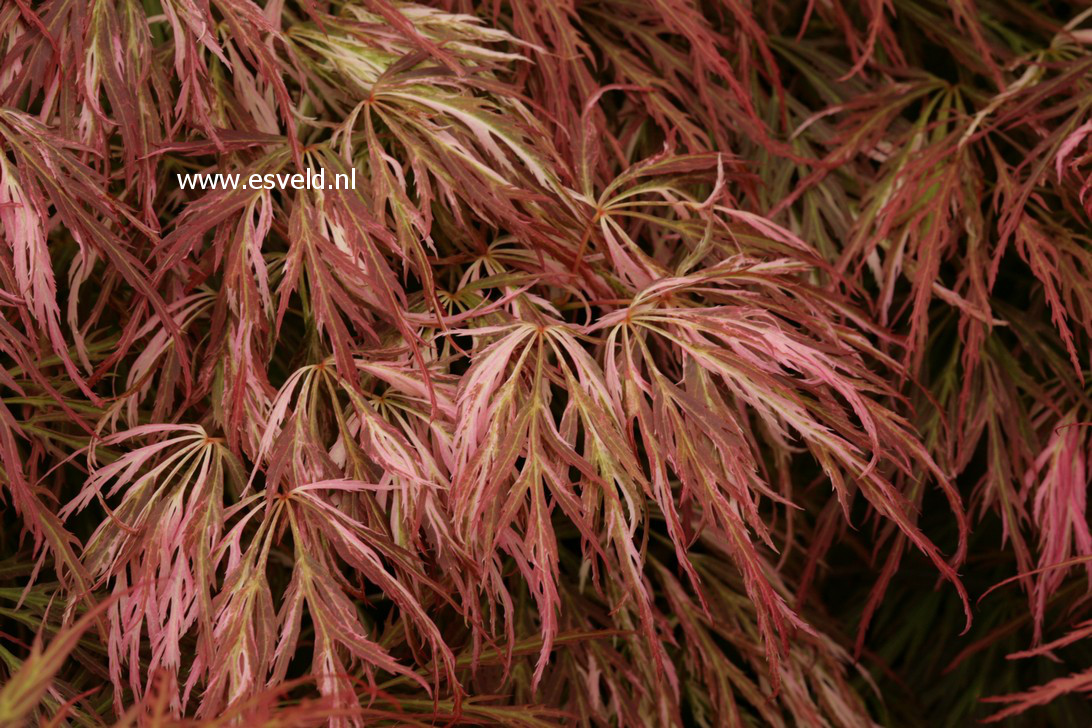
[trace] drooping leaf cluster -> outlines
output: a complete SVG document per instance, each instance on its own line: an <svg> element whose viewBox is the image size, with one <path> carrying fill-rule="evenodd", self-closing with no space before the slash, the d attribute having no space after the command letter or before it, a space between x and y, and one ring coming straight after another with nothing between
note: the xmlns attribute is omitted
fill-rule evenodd
<svg viewBox="0 0 1092 728"><path fill-rule="evenodd" d="M0 4L0 488L4 511L0 568L0 720L105 725L338 725L835 726L1089 723L1092 674L1092 538L1085 505L1092 472L1092 238L1092 12L1081 2L894 0L742 3L731 0L42 0ZM288 174L308 170L355 177L356 189L184 188L179 174Z"/></svg>

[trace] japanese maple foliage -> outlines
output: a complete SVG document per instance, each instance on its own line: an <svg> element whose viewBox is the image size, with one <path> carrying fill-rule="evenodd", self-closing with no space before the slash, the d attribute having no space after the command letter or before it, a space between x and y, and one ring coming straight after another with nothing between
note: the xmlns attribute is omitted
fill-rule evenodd
<svg viewBox="0 0 1092 728"><path fill-rule="evenodd" d="M994 0L781 1L677 0L14 0L0 5L0 578L0 725L173 725L847 726L1090 723L1092 536L1088 519L1092 414L1092 12L1083 2ZM308 170L355 179L355 189L180 185L185 174L277 175Z"/></svg>

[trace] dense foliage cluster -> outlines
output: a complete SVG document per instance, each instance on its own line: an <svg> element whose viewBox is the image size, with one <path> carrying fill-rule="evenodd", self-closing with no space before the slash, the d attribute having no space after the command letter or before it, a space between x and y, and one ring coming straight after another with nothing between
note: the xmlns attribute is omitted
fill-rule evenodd
<svg viewBox="0 0 1092 728"><path fill-rule="evenodd" d="M0 16L0 724L195 725L963 726L980 719L1030 725L1089 725L1092 684L1092 542L1085 502L1092 471L1092 9L1079 0L774 0L7 0ZM356 173L357 189L181 189L178 174L299 172Z"/></svg>

